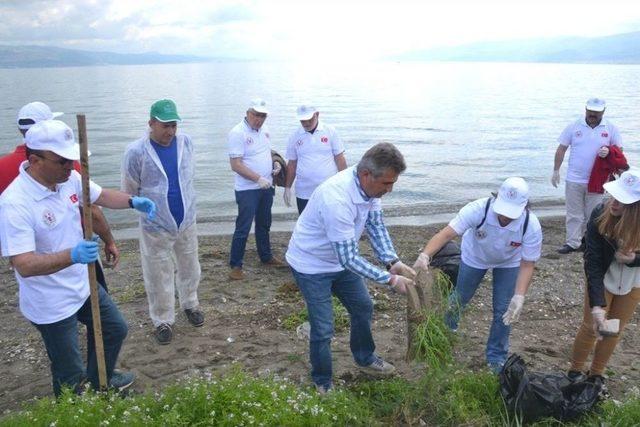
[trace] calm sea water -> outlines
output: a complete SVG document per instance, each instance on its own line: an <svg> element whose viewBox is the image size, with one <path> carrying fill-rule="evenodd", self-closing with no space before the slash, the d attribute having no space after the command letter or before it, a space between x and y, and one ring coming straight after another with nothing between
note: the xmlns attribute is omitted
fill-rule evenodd
<svg viewBox="0 0 640 427"><path fill-rule="evenodd" d="M374 142L387 141L395 143L406 156L408 169L384 203L396 212L433 212L454 207L495 190L504 178L515 175L524 177L530 184L535 202L560 202L564 189L554 189L549 183L557 137L565 125L583 115L584 101L591 96L601 96L609 102L606 117L620 127L630 164L640 166L640 99L637 89L640 73L639 65L586 65L469 63L368 63L364 64L216 63L208 64L123 66L33 69L0 69L0 85L3 99L0 105L0 151L9 152L21 140L14 121L19 107L36 99L47 103L55 110L67 113L61 118L75 128L75 113L87 114L92 178L105 187L119 187L120 160L125 146L145 132L149 107L154 100L167 96L176 100L183 121L179 128L193 137L197 153L197 188L200 219L235 215L233 181L226 150L226 134L243 117L249 98L260 96L269 101L271 113L267 121L275 148L284 154L287 137L296 128L295 107L308 99L320 108L322 120L335 126L345 142L347 161L353 165ZM112 223L131 223L133 214L127 212L107 212ZM274 207L274 213L294 212L283 205L280 189Z"/></svg>

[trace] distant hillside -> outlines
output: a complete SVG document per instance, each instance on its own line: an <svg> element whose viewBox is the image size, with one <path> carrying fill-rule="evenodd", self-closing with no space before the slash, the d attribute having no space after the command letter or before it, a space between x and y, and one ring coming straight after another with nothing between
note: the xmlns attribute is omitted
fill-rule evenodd
<svg viewBox="0 0 640 427"><path fill-rule="evenodd" d="M581 63L611 63L634 64L640 63L640 31L630 33L601 37L589 38L567 37L563 38L477 43L453 47L408 52L397 56L392 59L404 61L463 61L528 62Z"/></svg>
<svg viewBox="0 0 640 427"><path fill-rule="evenodd" d="M33 46L16 46L0 45L0 68L45 67L62 67L75 66L108 65L150 64L206 62L212 59L203 57L184 55L165 55L153 52L137 54L123 54L108 52L96 52L53 47Z"/></svg>

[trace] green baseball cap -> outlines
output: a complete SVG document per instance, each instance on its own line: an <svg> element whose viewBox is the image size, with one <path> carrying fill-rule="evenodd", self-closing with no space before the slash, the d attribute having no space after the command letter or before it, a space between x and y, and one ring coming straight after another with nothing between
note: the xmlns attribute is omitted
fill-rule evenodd
<svg viewBox="0 0 640 427"><path fill-rule="evenodd" d="M181 121L181 119L177 112L177 108L175 102L169 99L162 99L155 102L151 107L150 112L150 116L161 122Z"/></svg>

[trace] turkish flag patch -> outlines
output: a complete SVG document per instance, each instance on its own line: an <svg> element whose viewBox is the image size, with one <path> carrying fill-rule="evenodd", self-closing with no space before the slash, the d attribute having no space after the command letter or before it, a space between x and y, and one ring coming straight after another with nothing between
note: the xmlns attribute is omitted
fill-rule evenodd
<svg viewBox="0 0 640 427"><path fill-rule="evenodd" d="M70 196L69 197L72 203L77 203L79 199L77 195L77 193L76 195L75 193Z"/></svg>
<svg viewBox="0 0 640 427"><path fill-rule="evenodd" d="M515 247L519 247L523 244L521 242L517 242L511 241L510 244L510 246Z"/></svg>

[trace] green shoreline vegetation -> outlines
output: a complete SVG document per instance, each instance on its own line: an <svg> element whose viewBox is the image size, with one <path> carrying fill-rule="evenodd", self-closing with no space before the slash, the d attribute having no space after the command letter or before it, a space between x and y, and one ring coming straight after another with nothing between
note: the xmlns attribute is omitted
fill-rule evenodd
<svg viewBox="0 0 640 427"><path fill-rule="evenodd" d="M204 425L227 426L323 426L327 425L352 426L400 425L457 426L521 426L522 422L507 410L500 395L497 377L488 371L475 372L455 366L452 351L455 340L438 313L428 313L416 332L417 360L424 365L424 375L414 382L399 378L375 381L360 381L320 397L312 387L301 386L289 380L275 377L255 378L237 366L222 376L207 374L186 379L162 390L123 398L113 393L101 394L89 391L78 397L67 390L60 399L44 398L26 405L22 411L9 414L0 421L0 426L145 426L149 425L166 426ZM552 419L538 421L534 426L625 426L640 425L640 395L621 403L611 399L602 403L593 412L572 423L561 423ZM445 280L441 275L436 282L441 288L445 286Z"/></svg>

